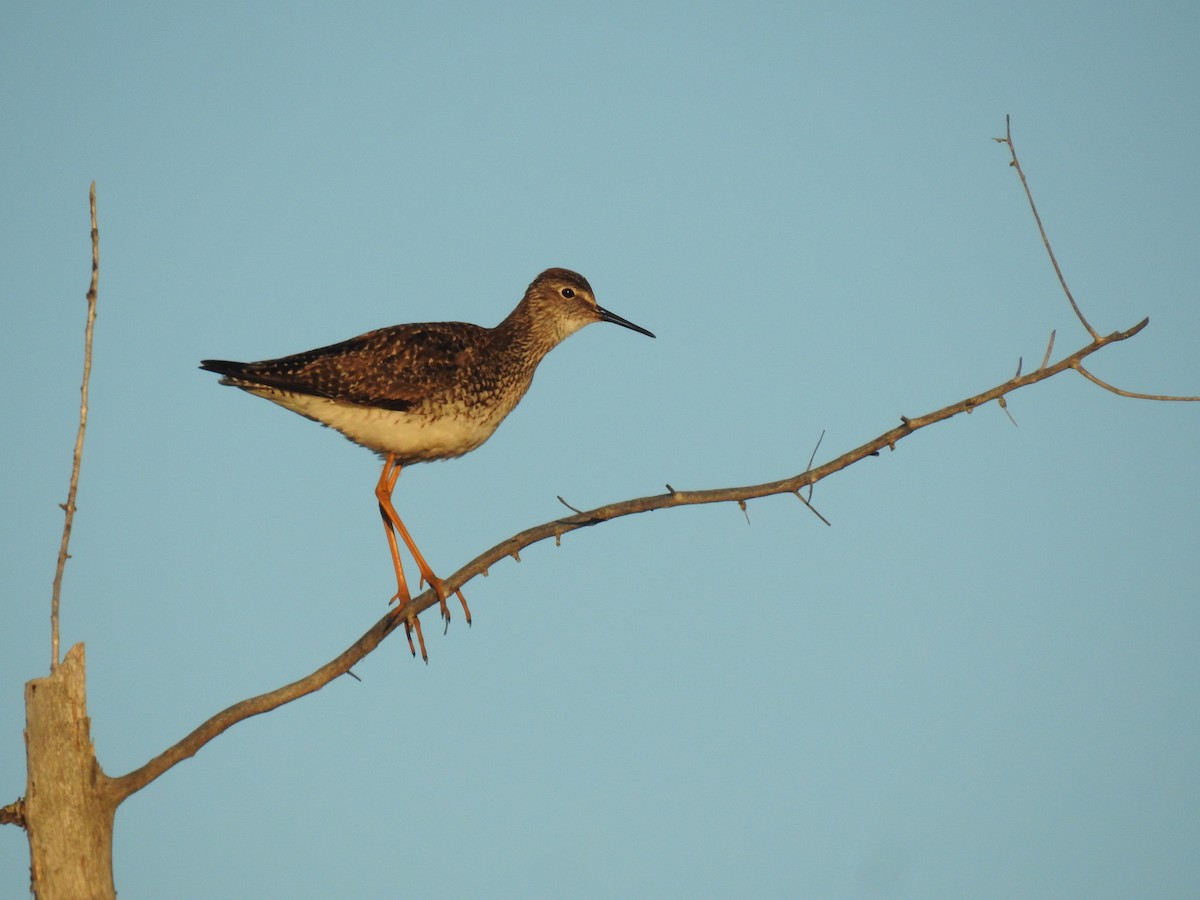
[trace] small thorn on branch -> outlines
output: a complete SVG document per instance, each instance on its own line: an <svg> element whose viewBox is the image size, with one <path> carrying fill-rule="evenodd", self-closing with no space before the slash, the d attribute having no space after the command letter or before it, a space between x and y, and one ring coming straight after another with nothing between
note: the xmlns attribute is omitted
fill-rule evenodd
<svg viewBox="0 0 1200 900"><path fill-rule="evenodd" d="M806 500L798 490L793 492L804 505L825 524L831 527L831 523L807 500Z"/></svg>
<svg viewBox="0 0 1200 900"><path fill-rule="evenodd" d="M998 398L998 402L1002 410L1004 410L1010 420L1015 427L1019 427L1011 413L1008 409L1005 397L1003 395Z"/></svg>
<svg viewBox="0 0 1200 900"><path fill-rule="evenodd" d="M747 505L745 500L738 500L738 505L743 512L746 518L747 524L750 524L748 513Z"/></svg>
<svg viewBox="0 0 1200 900"><path fill-rule="evenodd" d="M812 467L817 452L822 442L825 435L825 429L823 429L813 449L805 471L810 471ZM812 487L810 484L810 499L811 497L811 491Z"/></svg>
<svg viewBox="0 0 1200 900"><path fill-rule="evenodd" d="M1039 370L1045 369L1049 361L1053 348L1056 334L1056 330L1052 330L1050 334L1048 345Z"/></svg>
<svg viewBox="0 0 1200 900"><path fill-rule="evenodd" d="M576 514L583 515L584 513L569 503L561 496L557 496L558 501Z"/></svg>

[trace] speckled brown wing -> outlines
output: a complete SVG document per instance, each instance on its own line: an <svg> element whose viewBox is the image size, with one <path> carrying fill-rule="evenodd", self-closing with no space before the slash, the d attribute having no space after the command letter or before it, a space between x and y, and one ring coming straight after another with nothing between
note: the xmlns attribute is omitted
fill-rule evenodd
<svg viewBox="0 0 1200 900"><path fill-rule="evenodd" d="M468 323L453 322L403 325L380 329L332 345L273 360L245 363L220 360L203 360L200 367L223 375L222 383L240 387L264 386L286 392L318 396L352 404L404 411L418 405L432 394L443 392L461 381L463 368L474 358L488 330Z"/></svg>

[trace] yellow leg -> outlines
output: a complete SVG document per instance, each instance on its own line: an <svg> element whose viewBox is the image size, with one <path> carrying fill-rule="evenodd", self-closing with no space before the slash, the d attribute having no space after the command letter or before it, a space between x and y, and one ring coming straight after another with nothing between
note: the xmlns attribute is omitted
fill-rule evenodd
<svg viewBox="0 0 1200 900"><path fill-rule="evenodd" d="M379 507L397 580L398 589L389 602L397 602L402 608L411 598L404 576L393 525L380 498ZM413 632L415 628L423 659L427 661L427 654L419 620L416 616L411 616L405 623L405 630L411 653L415 657L416 649L413 643ZM393 460L390 455L376 488L376 498L389 497L397 476L392 478L389 468Z"/></svg>
<svg viewBox="0 0 1200 900"><path fill-rule="evenodd" d="M433 588L439 599L443 619L448 623L451 616L446 602L447 592L442 581L434 575L396 511L391 498L402 468L396 461L393 454L389 454L384 464L376 489L376 496L384 524L393 563L397 577L398 591L392 600L402 606L408 602L411 597L404 578L396 538L397 531L415 560L423 581ZM462 605L467 622L471 624L471 613L461 590L454 591ZM411 625L415 630L425 659L425 648L419 622L414 615ZM406 631L409 635L410 649L412 647L410 624L406 622Z"/></svg>

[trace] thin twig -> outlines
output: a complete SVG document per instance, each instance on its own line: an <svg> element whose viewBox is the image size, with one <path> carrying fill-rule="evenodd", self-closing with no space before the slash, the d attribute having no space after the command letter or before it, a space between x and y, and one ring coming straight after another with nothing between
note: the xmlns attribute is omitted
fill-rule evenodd
<svg viewBox="0 0 1200 900"><path fill-rule="evenodd" d="M1012 139L1010 116L1006 116L1006 136L1002 138L994 138L997 142L1006 143L1009 147L1012 158L1012 166L1016 169L1024 189L1043 242L1061 286L1065 293L1075 313L1083 325L1094 340L1099 339L1099 335L1087 321L1073 297L1053 251L1039 214L1026 178L1018 159Z"/></svg>
<svg viewBox="0 0 1200 900"><path fill-rule="evenodd" d="M1118 388L1103 381L1084 368L1081 363L1077 362L1072 367L1089 380L1101 387L1115 394L1128 398L1161 401L1171 401L1194 402L1200 401L1200 396L1187 396L1155 395L1128 391Z"/></svg>
<svg viewBox="0 0 1200 900"><path fill-rule="evenodd" d="M92 361L93 336L98 285L99 243L96 209L95 181L90 184L89 196L92 254L92 268L90 286L87 295L87 315L85 333L84 365L81 386L81 399L79 423L75 445L67 501L61 505L65 513L65 518L52 591L51 626L51 640L52 648L51 671L57 670L59 660L59 615L61 588L66 562L69 557L69 543L76 506L76 500L88 411L88 394Z"/></svg>

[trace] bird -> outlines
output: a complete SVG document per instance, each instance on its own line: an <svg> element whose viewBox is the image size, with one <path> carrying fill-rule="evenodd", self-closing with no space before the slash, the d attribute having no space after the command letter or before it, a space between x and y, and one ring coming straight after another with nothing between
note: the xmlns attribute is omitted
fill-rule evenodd
<svg viewBox="0 0 1200 900"><path fill-rule="evenodd" d="M549 267L531 282L517 305L502 322L491 328L463 322L401 324L374 330L335 344L279 358L255 362L203 359L199 368L222 375L220 382L265 399L337 431L356 444L375 452L384 462L375 490L398 588L389 602L403 610L411 599L400 560L397 533L410 552L424 582L436 592L445 624L450 620L445 584L431 570L394 507L392 495L403 468L417 463L455 458L481 447L526 394L539 363L559 343L588 324L606 321L654 338L654 333L599 306L588 280L573 270ZM404 622L410 650L415 658L414 631L425 662L428 658L419 620L412 612ZM461 589L455 591L469 625L472 617Z"/></svg>

